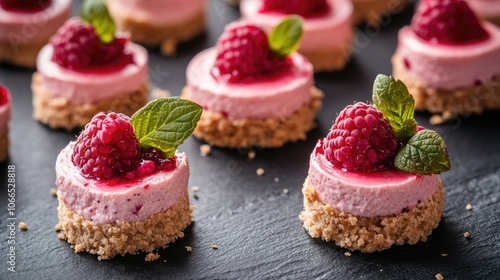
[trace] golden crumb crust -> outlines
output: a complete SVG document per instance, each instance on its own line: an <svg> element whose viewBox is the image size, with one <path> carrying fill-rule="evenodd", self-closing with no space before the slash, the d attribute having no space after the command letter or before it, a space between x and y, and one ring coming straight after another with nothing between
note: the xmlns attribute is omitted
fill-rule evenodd
<svg viewBox="0 0 500 280"><path fill-rule="evenodd" d="M317 49L305 51L303 50L299 50L300 53L306 57L310 61L313 66L315 72L340 70L344 68L346 64L349 59L352 52L352 45L354 36L352 33L345 41L338 45L334 46L325 47L321 47Z"/></svg>
<svg viewBox="0 0 500 280"><path fill-rule="evenodd" d="M8 126L2 134L0 134L0 162L4 161L8 158L9 142L9 136L8 138L9 133L9 129Z"/></svg>
<svg viewBox="0 0 500 280"><path fill-rule="evenodd" d="M432 230L438 226L443 212L443 208L445 192L441 183L439 184L438 189L434 195L419 205L413 208L408 212L397 215L383 216L379 216L371 218L357 216L342 212L329 205L325 205L318 201L317 195L314 189L310 186L307 177L302 190L304 197L304 210L299 216L305 228L313 238L320 238L325 241L333 241L339 246L351 250L358 250L362 252L372 252L384 250L389 248L393 245L414 244L420 241L426 241Z"/></svg>
<svg viewBox="0 0 500 280"><path fill-rule="evenodd" d="M175 25L159 26L153 25L143 19L134 17L134 13L120 14L111 12L117 26L117 30L130 32L132 41L150 47L161 46L161 50L164 55L170 56L175 54L177 45L181 42L187 41L202 33L205 27L205 11L202 10L191 18L186 18L184 22L179 23Z"/></svg>
<svg viewBox="0 0 500 280"><path fill-rule="evenodd" d="M270 118L262 120L241 119L235 120L230 120L224 117L221 113L204 110L196 128L193 134L198 138L204 140L210 145L229 148L247 148L257 146L267 148L273 148L282 146L287 142L293 142L306 139L306 133L315 126L314 120L317 112L321 109L323 93L315 87L311 87L311 102L298 110L293 114L287 117L279 118ZM180 98L190 99L189 87L184 87Z"/></svg>
<svg viewBox="0 0 500 280"><path fill-rule="evenodd" d="M147 220L130 222L121 221L105 224L97 224L84 218L77 214L67 207L61 198L61 194L58 194L59 205L58 210L59 224L55 226L57 230L61 230L58 236L61 239L66 240L71 244L76 253L85 252L98 255L98 260L105 260L113 257L117 255L134 254L141 252L151 253L157 248L164 247L169 243L173 242L179 238L184 237L184 230L192 221L192 210L189 203L188 194L166 211L151 215Z"/></svg>
<svg viewBox="0 0 500 280"><path fill-rule="evenodd" d="M54 96L46 92L45 88L41 85L43 77L39 73L35 72L32 79L33 103L33 117L37 120L45 124L54 129L63 128L69 131L76 128L81 128L91 121L92 117L98 113L111 111L124 114L130 116L147 103L149 91L149 83L147 82L141 85L139 89L135 91L118 97L105 99L93 103L83 104L73 104L68 99Z"/></svg>
<svg viewBox="0 0 500 280"><path fill-rule="evenodd" d="M10 42L0 41L0 63L3 62L23 67L30 68L35 68L36 64L36 59L38 54L41 49L49 40L49 38L45 38L38 41L25 43L20 43L15 46Z"/></svg>
<svg viewBox="0 0 500 280"><path fill-rule="evenodd" d="M371 25L379 25L383 16L392 15L398 14L406 5L410 3L408 0L352 0L354 8L353 19L353 23L356 24L363 22L366 22Z"/></svg>
<svg viewBox="0 0 500 280"><path fill-rule="evenodd" d="M476 86L467 87L454 90L441 89L428 87L413 78L410 72L406 70L403 61L397 54L392 57L393 72L393 76L401 81L405 84L415 100L415 110L426 110L430 112L442 115L443 120L449 119L461 114L468 114L472 113L479 114L488 109L500 109L500 80L497 78L487 83Z"/></svg>

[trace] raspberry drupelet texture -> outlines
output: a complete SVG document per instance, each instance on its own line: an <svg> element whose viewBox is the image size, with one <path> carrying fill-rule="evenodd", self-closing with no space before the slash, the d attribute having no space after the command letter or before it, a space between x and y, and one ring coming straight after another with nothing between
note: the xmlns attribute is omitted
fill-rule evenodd
<svg viewBox="0 0 500 280"><path fill-rule="evenodd" d="M95 71L101 71L110 72L119 70L133 62L133 54L125 52L126 38L116 38L110 43L106 44L100 41L99 37L95 33L94 27L79 20L70 20L62 27L58 31L56 35L52 37L51 42L54 48L52 60L62 67L76 71L82 72Z"/></svg>
<svg viewBox="0 0 500 280"><path fill-rule="evenodd" d="M16 11L35 12L43 10L52 4L52 0L0 0L0 7L8 11Z"/></svg>
<svg viewBox="0 0 500 280"><path fill-rule="evenodd" d="M217 54L215 64L211 71L212 75L217 79L233 83L242 82L251 82L259 79L275 77L287 71L291 68L291 63L289 59L281 57L274 53L269 46L267 36L265 32L256 26L239 22L228 25L216 44Z"/></svg>
<svg viewBox="0 0 500 280"><path fill-rule="evenodd" d="M489 36L488 32L483 28L480 21L464 0L423 0L420 4L412 20L412 29L422 39L433 43L446 44L456 44L471 43L486 40Z"/></svg>
<svg viewBox="0 0 500 280"><path fill-rule="evenodd" d="M306 0L308 1L300 0L263 0L263 10L267 11L271 11L278 12L286 14L296 14L300 15L304 17L311 17L321 15L327 13L330 9L330 8L326 0Z"/></svg>
<svg viewBox="0 0 500 280"><path fill-rule="evenodd" d="M323 150L327 159L337 168L348 171L371 172L385 167L394 159L399 147L399 143L388 121L383 117L382 113L373 106L359 102L353 105L350 105L341 111L330 131L323 143Z"/></svg>
<svg viewBox="0 0 500 280"><path fill-rule="evenodd" d="M88 123L83 131L79 136L74 146L71 160L75 166L79 167L81 172L84 177L101 180L107 180L121 173L126 172L134 168L140 161L140 146L128 116L120 113L99 113Z"/></svg>

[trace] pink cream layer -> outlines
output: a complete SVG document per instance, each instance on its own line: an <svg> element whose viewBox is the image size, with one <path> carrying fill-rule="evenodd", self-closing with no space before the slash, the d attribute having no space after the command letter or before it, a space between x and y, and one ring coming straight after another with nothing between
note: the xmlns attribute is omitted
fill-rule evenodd
<svg viewBox="0 0 500 280"><path fill-rule="evenodd" d="M314 151L311 156L308 177L309 184L316 192L321 203L330 205L343 212L358 216L369 217L392 215L397 215L409 210L428 199L436 192L440 182L439 176L435 175L425 176L401 172L394 169L368 173L346 172L335 168L328 162L323 154L318 154Z"/></svg>
<svg viewBox="0 0 500 280"><path fill-rule="evenodd" d="M406 60L407 69L415 79L427 86L442 89L454 89L473 86L481 82L489 81L494 77L500 77L500 29L494 25L485 22L483 25L490 35L486 41L471 44L457 45L449 45L433 44L420 39L408 26L401 29L398 35L398 45L396 52L400 59Z"/></svg>
<svg viewBox="0 0 500 280"><path fill-rule="evenodd" d="M99 224L110 223L117 221L142 221L157 213L165 211L186 196L189 176L189 168L187 159L184 153L176 152L177 166L174 171L162 171L133 182L113 182L111 186L102 181L93 180L83 177L80 173L78 168L73 165L71 158L74 142L70 142L59 154L56 163L56 184L62 200L71 210L89 220Z"/></svg>
<svg viewBox="0 0 500 280"><path fill-rule="evenodd" d="M6 131L8 127L10 119L11 119L11 109L12 103L10 97L10 95L6 104L0 105L0 134L4 134Z"/></svg>
<svg viewBox="0 0 500 280"><path fill-rule="evenodd" d="M69 70L60 66L52 61L53 47L49 44L43 47L37 58L37 70L42 76L42 84L47 94L64 98L71 101L74 104L81 104L92 103L104 99L116 97L124 94L128 94L137 90L148 80L147 76L148 52L141 46L130 42L127 43L125 51L132 52L134 56L134 64L130 64L121 70L111 73L82 73Z"/></svg>
<svg viewBox="0 0 500 280"><path fill-rule="evenodd" d="M193 101L199 104L209 111L223 113L228 119L257 119L276 118L288 116L307 104L311 99L310 90L314 83L313 76L313 68L309 61L301 55L296 53L291 56L293 63L291 72L268 81L262 81L251 83L229 83L216 80L210 73L215 61L216 55L215 47L200 53L192 59L187 68L187 84Z"/></svg>
<svg viewBox="0 0 500 280"><path fill-rule="evenodd" d="M471 9L481 17L483 18L500 17L500 0L466 0L466 1Z"/></svg>
<svg viewBox="0 0 500 280"><path fill-rule="evenodd" d="M6 11L0 8L0 41L13 43L13 46L18 45L21 43L36 42L42 40L46 40L58 30L71 15L71 0L54 0L50 6L43 10L33 13L26 13Z"/></svg>
<svg viewBox="0 0 500 280"><path fill-rule="evenodd" d="M305 19L303 27L303 36L301 40L299 51L312 51L320 48L343 45L347 39L353 35L352 20L353 6L350 0L327 0L331 8L331 12L324 16L316 17ZM243 19L259 26L269 33L282 19L288 15L272 12L261 12L263 4L263 0L242 0L240 4L240 10Z"/></svg>
<svg viewBox="0 0 500 280"><path fill-rule="evenodd" d="M207 0L105 0L112 16L120 15L119 18L129 17L134 19L139 22L149 23L156 26L160 26L181 24L203 12L206 8Z"/></svg>

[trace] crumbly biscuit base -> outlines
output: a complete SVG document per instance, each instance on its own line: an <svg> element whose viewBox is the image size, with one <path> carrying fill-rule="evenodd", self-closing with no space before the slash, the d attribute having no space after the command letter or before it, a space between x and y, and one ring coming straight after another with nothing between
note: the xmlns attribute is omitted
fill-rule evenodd
<svg viewBox="0 0 500 280"><path fill-rule="evenodd" d="M124 221L118 221L106 224L98 224L88 220L77 214L67 207L61 198L61 194L58 191L58 197L59 203L58 210L59 224L55 227L61 231L59 238L71 244L76 253L85 252L98 255L98 260L105 260L113 257L117 255L136 254L142 252L151 253L157 248L162 248L180 238L185 237L183 232L192 221L192 208L190 207L188 195L183 198L166 211L151 215L148 219L141 221L128 222Z"/></svg>
<svg viewBox="0 0 500 280"><path fill-rule="evenodd" d="M393 15L399 13L404 7L410 3L408 0L351 0L354 6L353 21L354 24L358 24L362 22L367 22L368 24L377 26L380 25L382 16L388 14Z"/></svg>
<svg viewBox="0 0 500 280"><path fill-rule="evenodd" d="M141 85L139 89L128 94L113 98L104 99L96 102L83 104L72 104L70 100L61 97L57 97L47 93L41 83L43 78L39 73L35 72L33 75L32 85L33 97L33 105L34 109L33 114L34 118L54 129L63 128L69 131L73 129L83 127L91 120L93 116L100 112L107 112L111 111L125 114L130 116L147 103L148 97L149 83L147 82Z"/></svg>
<svg viewBox="0 0 500 280"><path fill-rule="evenodd" d="M7 127L4 132L5 133L0 134L0 162L1 162L5 161L8 157L9 141L8 134L9 136L9 128Z"/></svg>
<svg viewBox="0 0 500 280"><path fill-rule="evenodd" d="M0 62L3 62L22 67L31 68L36 68L36 59L39 52L44 45L48 42L48 37L35 42L21 43L17 44L9 42L0 41Z"/></svg>
<svg viewBox="0 0 500 280"><path fill-rule="evenodd" d="M346 64L349 59L352 52L352 44L354 36L351 34L345 41L338 45L331 47L324 47L313 50L304 51L299 49L300 54L306 56L313 66L315 72L340 70L344 68Z"/></svg>
<svg viewBox="0 0 500 280"><path fill-rule="evenodd" d="M170 56L175 54L177 45L181 42L187 41L202 33L205 27L205 11L202 11L191 18L187 18L184 22L175 25L161 26L153 25L146 21L141 21L133 16L133 14L127 14L121 15L117 14L113 14L118 30L130 32L132 41L150 47L161 46L161 50L164 55Z"/></svg>
<svg viewBox="0 0 500 280"><path fill-rule="evenodd" d="M311 87L311 101L291 115L283 118L270 118L262 120L242 119L232 120L228 119L221 113L204 110L196 128L193 134L198 138L203 140L211 145L229 148L247 148L256 146L267 148L273 148L282 146L287 142L293 142L306 139L306 133L315 126L314 120L317 112L321 109L323 93L315 87ZM190 99L189 87L184 87L180 98Z"/></svg>
<svg viewBox="0 0 500 280"><path fill-rule="evenodd" d="M449 119L461 114L465 114L474 113L479 114L488 109L500 109L500 80L498 79L476 86L466 87L453 90L445 89L441 89L428 87L413 78L410 72L407 71L402 60L397 54L392 57L393 73L394 77L403 81L414 98L416 110L426 110L432 113L441 114L443 120Z"/></svg>
<svg viewBox="0 0 500 280"><path fill-rule="evenodd" d="M304 227L313 238L320 238L325 241L333 241L339 246L351 250L358 250L362 252L372 252L384 250L390 248L392 245L415 244L420 241L426 241L433 229L437 227L440 221L443 211L444 198L445 194L442 184L440 183L436 192L432 197L407 212L397 215L383 216L379 216L371 218L356 216L341 211L329 205L325 205L320 202L314 189L310 186L307 177L303 186L304 201L304 209L299 217L302 222Z"/></svg>

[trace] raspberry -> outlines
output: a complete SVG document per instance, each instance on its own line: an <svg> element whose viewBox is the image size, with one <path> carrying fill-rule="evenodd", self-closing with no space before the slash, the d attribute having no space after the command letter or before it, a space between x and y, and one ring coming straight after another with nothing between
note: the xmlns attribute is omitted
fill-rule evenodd
<svg viewBox="0 0 500 280"><path fill-rule="evenodd" d="M264 0L263 6L263 10L270 11L278 12L286 14L296 14L300 15L304 17L310 17L322 15L327 13L330 9L330 8L326 0L306 0L308 1L300 0Z"/></svg>
<svg viewBox="0 0 500 280"><path fill-rule="evenodd" d="M0 0L0 7L7 11L28 12L35 12L43 10L52 4L52 0Z"/></svg>
<svg viewBox="0 0 500 280"><path fill-rule="evenodd" d="M349 171L353 171L368 172L380 169L386 166L395 156L399 146L399 142L394 135L392 128L387 120L383 118L382 113L373 106L359 102L355 104L347 106L338 116L332 128L323 143L323 148L326 158L337 168Z"/></svg>
<svg viewBox="0 0 500 280"><path fill-rule="evenodd" d="M176 159L175 155L171 158L166 158L163 152L154 148L148 148L142 150L141 155L141 161L138 166L134 169L125 174L125 177L130 180L143 177L150 175L159 170L164 171L173 171L176 167Z"/></svg>
<svg viewBox="0 0 500 280"><path fill-rule="evenodd" d="M275 77L285 72L290 69L291 63L289 59L279 57L269 48L268 39L264 31L254 25L250 25L243 23L234 23L229 25L219 39L216 46L217 54L215 64L211 71L212 75L217 79L219 79L234 83L239 82L251 82L258 79Z"/></svg>
<svg viewBox="0 0 500 280"><path fill-rule="evenodd" d="M127 38L116 38L112 43L106 44L102 43L96 34L93 27L78 20L71 20L63 26L51 40L54 50L52 59L60 66L76 71L85 72L90 71L95 72L103 71L112 72L120 69L133 62L133 55L124 51Z"/></svg>
<svg viewBox="0 0 500 280"><path fill-rule="evenodd" d="M130 118L123 114L119 113L99 113L86 125L84 130L78 138L74 146L72 156L72 163L79 168L84 177L101 180L106 180L132 169L140 162L140 146L132 126L130 122Z"/></svg>
<svg viewBox="0 0 500 280"><path fill-rule="evenodd" d="M1 84L0 87L0 106L1 106L8 103L10 99L10 95L8 89L4 87Z"/></svg>
<svg viewBox="0 0 500 280"><path fill-rule="evenodd" d="M476 42L486 40L489 36L487 32L482 26L478 18L464 0L423 0L419 6L412 20L412 28L416 35L426 41L442 44L455 44Z"/></svg>

